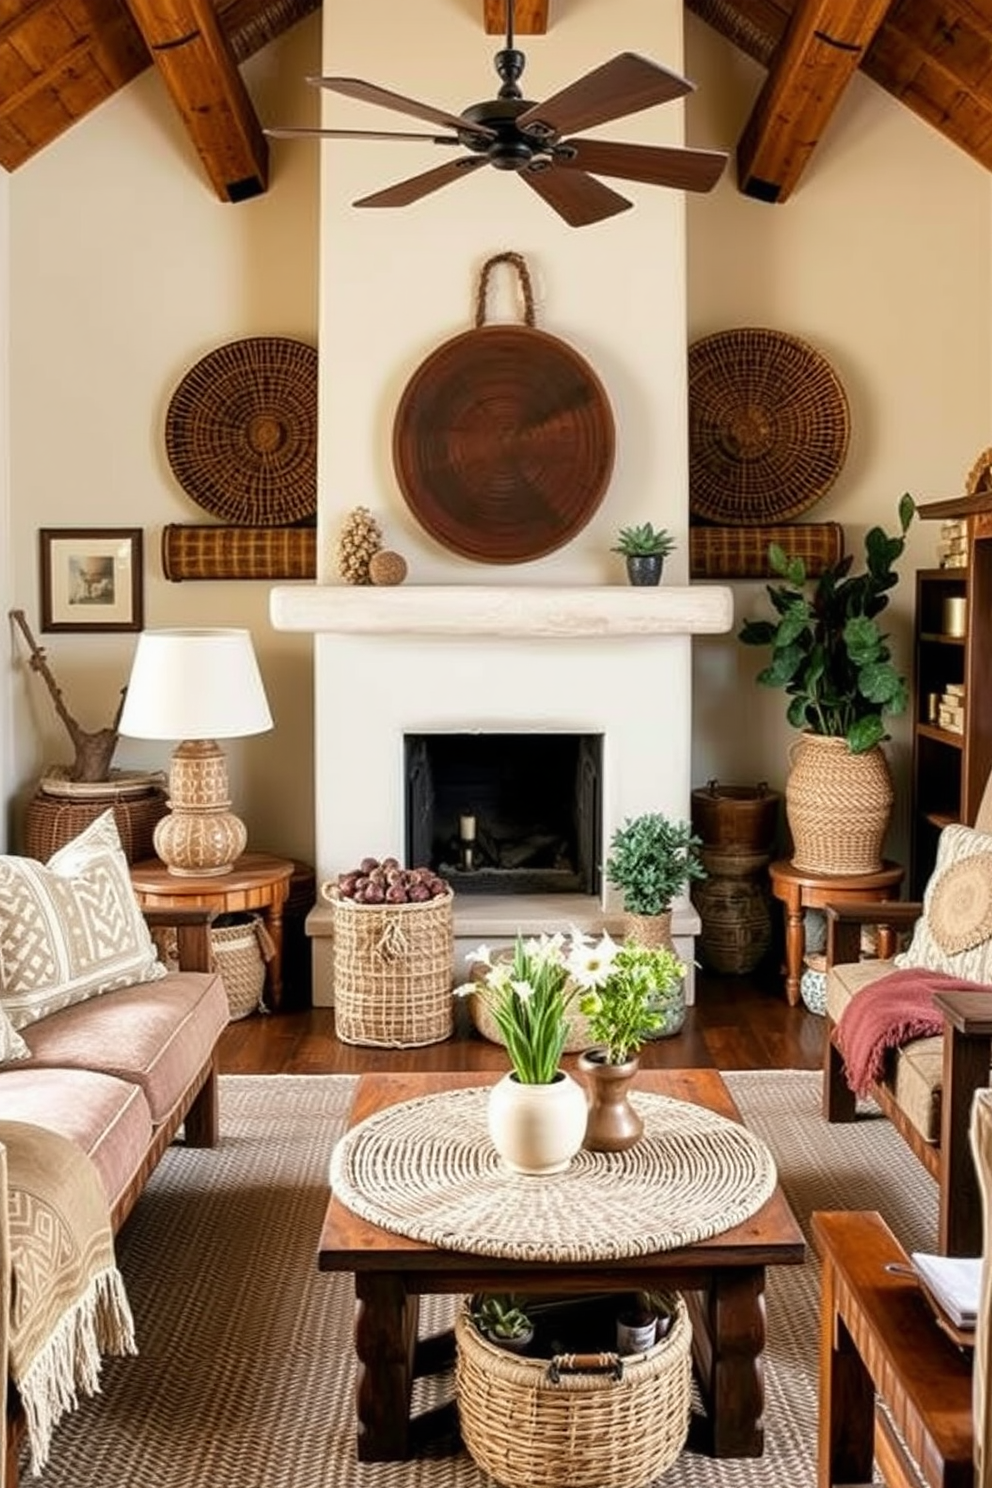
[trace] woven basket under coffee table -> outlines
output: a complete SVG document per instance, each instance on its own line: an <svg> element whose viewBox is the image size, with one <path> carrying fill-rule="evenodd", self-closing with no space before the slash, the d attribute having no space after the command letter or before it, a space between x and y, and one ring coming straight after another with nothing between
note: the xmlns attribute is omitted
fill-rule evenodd
<svg viewBox="0 0 992 1488"><path fill-rule="evenodd" d="M690 1416L692 1327L682 1297L670 1296L673 1324L664 1338L642 1354L624 1358L604 1354L596 1371L567 1355L553 1360L520 1356L494 1345L480 1335L465 1308L456 1317L456 1390L461 1436L471 1457L482 1470L508 1488L641 1488L663 1473L677 1458L687 1437Z"/></svg>
<svg viewBox="0 0 992 1488"><path fill-rule="evenodd" d="M323 885L321 893L333 909L333 981L336 1036L345 1043L394 1048L418 1047L448 1039L453 1031L454 932L452 891L419 904L363 905L340 895L335 885Z"/></svg>

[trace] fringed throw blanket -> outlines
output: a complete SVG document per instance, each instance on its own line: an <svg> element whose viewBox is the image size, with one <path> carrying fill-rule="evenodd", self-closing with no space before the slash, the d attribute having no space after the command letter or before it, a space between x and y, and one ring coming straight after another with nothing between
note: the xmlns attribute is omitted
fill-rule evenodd
<svg viewBox="0 0 992 1488"><path fill-rule="evenodd" d="M25 1410L33 1473L38 1474L47 1460L52 1432L62 1415L77 1406L79 1393L98 1393L102 1353L135 1353L133 1321L120 1272L116 1269L108 1205L100 1179L90 1159L69 1139L27 1123L0 1121L0 1141L6 1150L8 1205L6 1223L11 1268L8 1320L8 1370Z"/></svg>
<svg viewBox="0 0 992 1488"><path fill-rule="evenodd" d="M843 1059L848 1086L859 1097L868 1096L872 1083L882 1076L886 1053L914 1039L943 1033L944 1019L932 1001L934 992L954 990L979 991L992 996L990 987L946 974L908 967L880 977L855 993L841 1015L835 1030L834 1042Z"/></svg>

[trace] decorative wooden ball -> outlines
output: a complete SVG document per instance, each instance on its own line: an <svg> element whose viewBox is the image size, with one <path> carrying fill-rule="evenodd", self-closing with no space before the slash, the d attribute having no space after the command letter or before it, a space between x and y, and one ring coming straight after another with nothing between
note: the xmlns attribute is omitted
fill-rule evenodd
<svg viewBox="0 0 992 1488"><path fill-rule="evenodd" d="M398 552L386 549L381 549L373 554L369 562L369 575L374 586L396 585L402 583L407 576L408 568L405 558Z"/></svg>

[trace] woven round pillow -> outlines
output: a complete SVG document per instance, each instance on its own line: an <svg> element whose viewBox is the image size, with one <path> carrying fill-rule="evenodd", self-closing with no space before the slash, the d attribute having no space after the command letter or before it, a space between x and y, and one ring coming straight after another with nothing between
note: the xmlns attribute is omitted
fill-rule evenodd
<svg viewBox="0 0 992 1488"><path fill-rule="evenodd" d="M992 853L978 853L959 860L943 871L932 890L926 912L930 930L938 946L948 955L957 955L982 943L992 937Z"/></svg>

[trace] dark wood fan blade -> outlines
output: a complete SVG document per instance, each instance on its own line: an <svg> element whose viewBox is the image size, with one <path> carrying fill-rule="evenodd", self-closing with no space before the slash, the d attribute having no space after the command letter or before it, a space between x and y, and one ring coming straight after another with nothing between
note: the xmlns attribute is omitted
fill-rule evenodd
<svg viewBox="0 0 992 1488"><path fill-rule="evenodd" d="M564 142L569 153L555 156L554 168L573 169L683 190L704 192L711 190L722 174L727 158L724 152L665 146L647 146L587 139L570 139Z"/></svg>
<svg viewBox="0 0 992 1488"><path fill-rule="evenodd" d="M355 207L400 207L410 204L456 180L460 176L488 164L485 157L466 156L398 183L354 202Z"/></svg>
<svg viewBox="0 0 992 1488"><path fill-rule="evenodd" d="M484 138L495 139L495 131L485 126L474 124L460 116L404 96L359 79L343 77L313 76L307 78L307 82L357 100L370 103L427 121L470 132Z"/></svg>
<svg viewBox="0 0 992 1488"><path fill-rule="evenodd" d="M322 138L420 141L448 145L458 145L460 142L457 136L436 136L425 133L365 131L330 129L315 127L274 126L262 129L265 135L276 138Z"/></svg>
<svg viewBox="0 0 992 1488"><path fill-rule="evenodd" d="M573 227L588 225L617 214L632 207L631 202L594 178L579 171L559 171L553 167L537 167L531 166L518 172L521 178Z"/></svg>
<svg viewBox="0 0 992 1488"><path fill-rule="evenodd" d="M686 95L694 90L694 83L635 53L622 53L543 102L535 105L517 117L516 125L524 130L538 123L558 135L586 129Z"/></svg>

